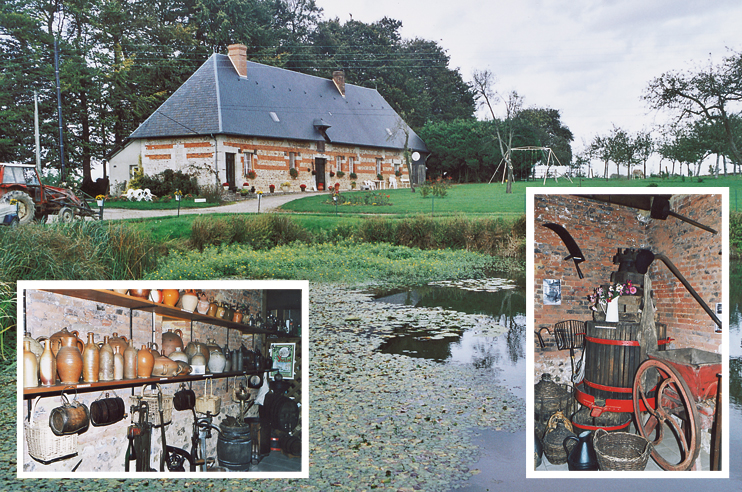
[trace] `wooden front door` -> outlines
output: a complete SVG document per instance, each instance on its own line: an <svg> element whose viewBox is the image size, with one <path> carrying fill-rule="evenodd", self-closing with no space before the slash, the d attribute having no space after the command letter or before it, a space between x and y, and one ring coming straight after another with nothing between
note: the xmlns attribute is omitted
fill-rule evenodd
<svg viewBox="0 0 742 492"><path fill-rule="evenodd" d="M235 153L226 153L226 180L229 184L229 188L233 190L236 188L235 163Z"/></svg>
<svg viewBox="0 0 742 492"><path fill-rule="evenodd" d="M315 158L315 162L316 180L318 190L324 190L326 187L325 177L326 159L324 158Z"/></svg>

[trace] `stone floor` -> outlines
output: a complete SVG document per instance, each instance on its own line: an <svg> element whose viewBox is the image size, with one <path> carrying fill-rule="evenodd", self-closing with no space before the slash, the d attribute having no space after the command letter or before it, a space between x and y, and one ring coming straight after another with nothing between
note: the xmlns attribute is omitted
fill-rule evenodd
<svg viewBox="0 0 742 492"><path fill-rule="evenodd" d="M256 465L251 465L250 470L252 472L283 472L281 471L297 472L301 471L301 456L289 456L279 451L272 451L269 455L264 458Z"/></svg>

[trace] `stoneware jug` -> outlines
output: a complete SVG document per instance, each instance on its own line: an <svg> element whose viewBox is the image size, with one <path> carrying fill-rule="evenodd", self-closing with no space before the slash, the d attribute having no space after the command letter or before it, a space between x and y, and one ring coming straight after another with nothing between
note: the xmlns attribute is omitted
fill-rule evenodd
<svg viewBox="0 0 742 492"><path fill-rule="evenodd" d="M170 305L168 306L174 307L177 303L180 297L178 289L165 289L162 291L163 299L163 304Z"/></svg>
<svg viewBox="0 0 742 492"><path fill-rule="evenodd" d="M169 357L177 348L183 349L184 347L182 337L182 331L178 329L173 330L168 330L162 334L162 340L161 351L162 355Z"/></svg>
<svg viewBox="0 0 742 492"><path fill-rule="evenodd" d="M39 374L42 385L47 386L55 385L57 371L56 360L51 351L51 341L47 339L44 344L44 350L39 359Z"/></svg>
<svg viewBox="0 0 742 492"><path fill-rule="evenodd" d="M62 340L63 344L57 353L56 360L57 371L62 383L67 384L75 384L79 383L83 364L82 359L82 355L77 345L77 341L76 337L68 337ZM53 351L54 342L50 341Z"/></svg>
<svg viewBox="0 0 742 492"><path fill-rule="evenodd" d="M151 375L154 377L172 377L178 374L179 367L177 362L172 360L164 356L154 357L153 368Z"/></svg>
<svg viewBox="0 0 742 492"><path fill-rule="evenodd" d="M128 340L126 336L118 336L118 332L114 332L109 338L108 342L112 349L117 346L119 347L119 353L123 355L128 346Z"/></svg>
<svg viewBox="0 0 742 492"><path fill-rule="evenodd" d="M114 379L114 355L113 350L109 343L109 337L104 335L104 339L99 350L99 381L110 381Z"/></svg>
<svg viewBox="0 0 742 492"><path fill-rule="evenodd" d="M88 341L83 352L83 381L87 383L97 382L99 379L99 375L100 355L98 347L94 341L94 333L90 332L88 335Z"/></svg>
<svg viewBox="0 0 742 492"><path fill-rule="evenodd" d="M133 340L130 340L128 345L124 353L124 379L137 379L137 366L138 352L134 345Z"/></svg>
<svg viewBox="0 0 742 492"><path fill-rule="evenodd" d="M56 357L61 347L65 344L65 340L69 338L73 339L75 344L82 355L84 349L84 345L83 341L79 337L79 333L76 329L71 332L65 327L48 338L52 341L51 349L54 356Z"/></svg>
<svg viewBox="0 0 742 492"><path fill-rule="evenodd" d="M154 356L146 346L142 345L141 349L137 353L137 378L147 378L151 377L154 364Z"/></svg>
<svg viewBox="0 0 742 492"><path fill-rule="evenodd" d="M38 382L38 361L35 355L31 350L30 341L23 341L24 348L23 357L23 374L24 388L30 388L37 387L39 383Z"/></svg>
<svg viewBox="0 0 742 492"><path fill-rule="evenodd" d="M114 380L124 380L124 371L125 365L124 358L123 354L119 352L119 345L114 346Z"/></svg>
<svg viewBox="0 0 742 492"><path fill-rule="evenodd" d="M569 436L565 438L563 445L568 455L567 460L569 471L598 471L599 469L597 458L592 442L592 434L590 430L585 430L577 436ZM571 445L571 452L569 449Z"/></svg>
<svg viewBox="0 0 742 492"><path fill-rule="evenodd" d="M181 299L181 306L183 310L190 312L194 312L198 304L199 300L197 296L193 290L186 290Z"/></svg>

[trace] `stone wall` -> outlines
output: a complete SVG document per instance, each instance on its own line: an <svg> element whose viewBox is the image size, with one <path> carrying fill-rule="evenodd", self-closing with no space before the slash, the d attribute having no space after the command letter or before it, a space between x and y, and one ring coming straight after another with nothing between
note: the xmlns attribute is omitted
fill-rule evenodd
<svg viewBox="0 0 742 492"><path fill-rule="evenodd" d="M182 330L184 346L192 340L206 341L213 338L221 347L228 341L229 348L238 348L241 342L249 349L257 347L265 354L265 335L242 334L239 330L195 322L191 331L191 322L164 318L159 315L38 290L26 290L25 328L34 338L49 336L66 327L70 330L77 330L85 342L89 332L96 333L95 342L102 341L103 335L111 335L115 332L133 340L137 348L151 341L160 344L163 331L176 328ZM90 428L78 436L79 457L43 465L29 456L25 439L23 443L23 460L21 465L25 471L46 471L67 472L82 458L78 472L123 471L128 442L126 431L132 420L130 416L114 425ZM172 411L172 423L166 427L167 444L190 451L193 428L193 413L189 411ZM248 306L251 313L265 312L265 299L262 290L208 290L206 294L220 301ZM213 378L213 395L221 397L221 413L213 420L217 427L225 416L237 414L238 404L232 401L231 391L244 378ZM84 403L89 407L92 402L108 393L112 398L114 394L124 399L128 413L131 404L130 395L142 393L141 387L99 391L69 393L69 397ZM60 395L40 398L33 419L42 422L48 422L50 410L63 404ZM151 460L152 466L158 470L160 450L162 449L160 429L153 429ZM217 432L207 442L207 456L216 457ZM197 396L205 393L205 380L190 383ZM163 393L173 395L178 389L179 383L161 384ZM34 400L24 400L24 417L30 404ZM248 416L256 416L259 408L255 404ZM254 396L258 390L251 390Z"/></svg>

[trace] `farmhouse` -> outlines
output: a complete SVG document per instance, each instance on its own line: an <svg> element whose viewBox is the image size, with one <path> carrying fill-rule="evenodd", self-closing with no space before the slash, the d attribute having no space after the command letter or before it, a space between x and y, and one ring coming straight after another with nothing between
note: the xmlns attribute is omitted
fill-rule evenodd
<svg viewBox="0 0 742 492"><path fill-rule="evenodd" d="M291 191L298 191L303 183L309 189L326 189L338 183L342 189L350 189L353 182L360 188L365 181L376 181L376 186L389 186L390 181L400 184L425 181L425 161L429 153L424 143L409 127L376 90L345 83L343 71L334 72L330 80L247 61L245 45L230 45L228 55L214 54L170 97L128 137L125 146L110 156L110 179L113 187L129 180L138 169L150 176L170 168L197 175L200 185L227 185L234 191L246 183L260 191L289 182ZM408 173L405 157L405 147L411 163L412 177Z"/></svg>

